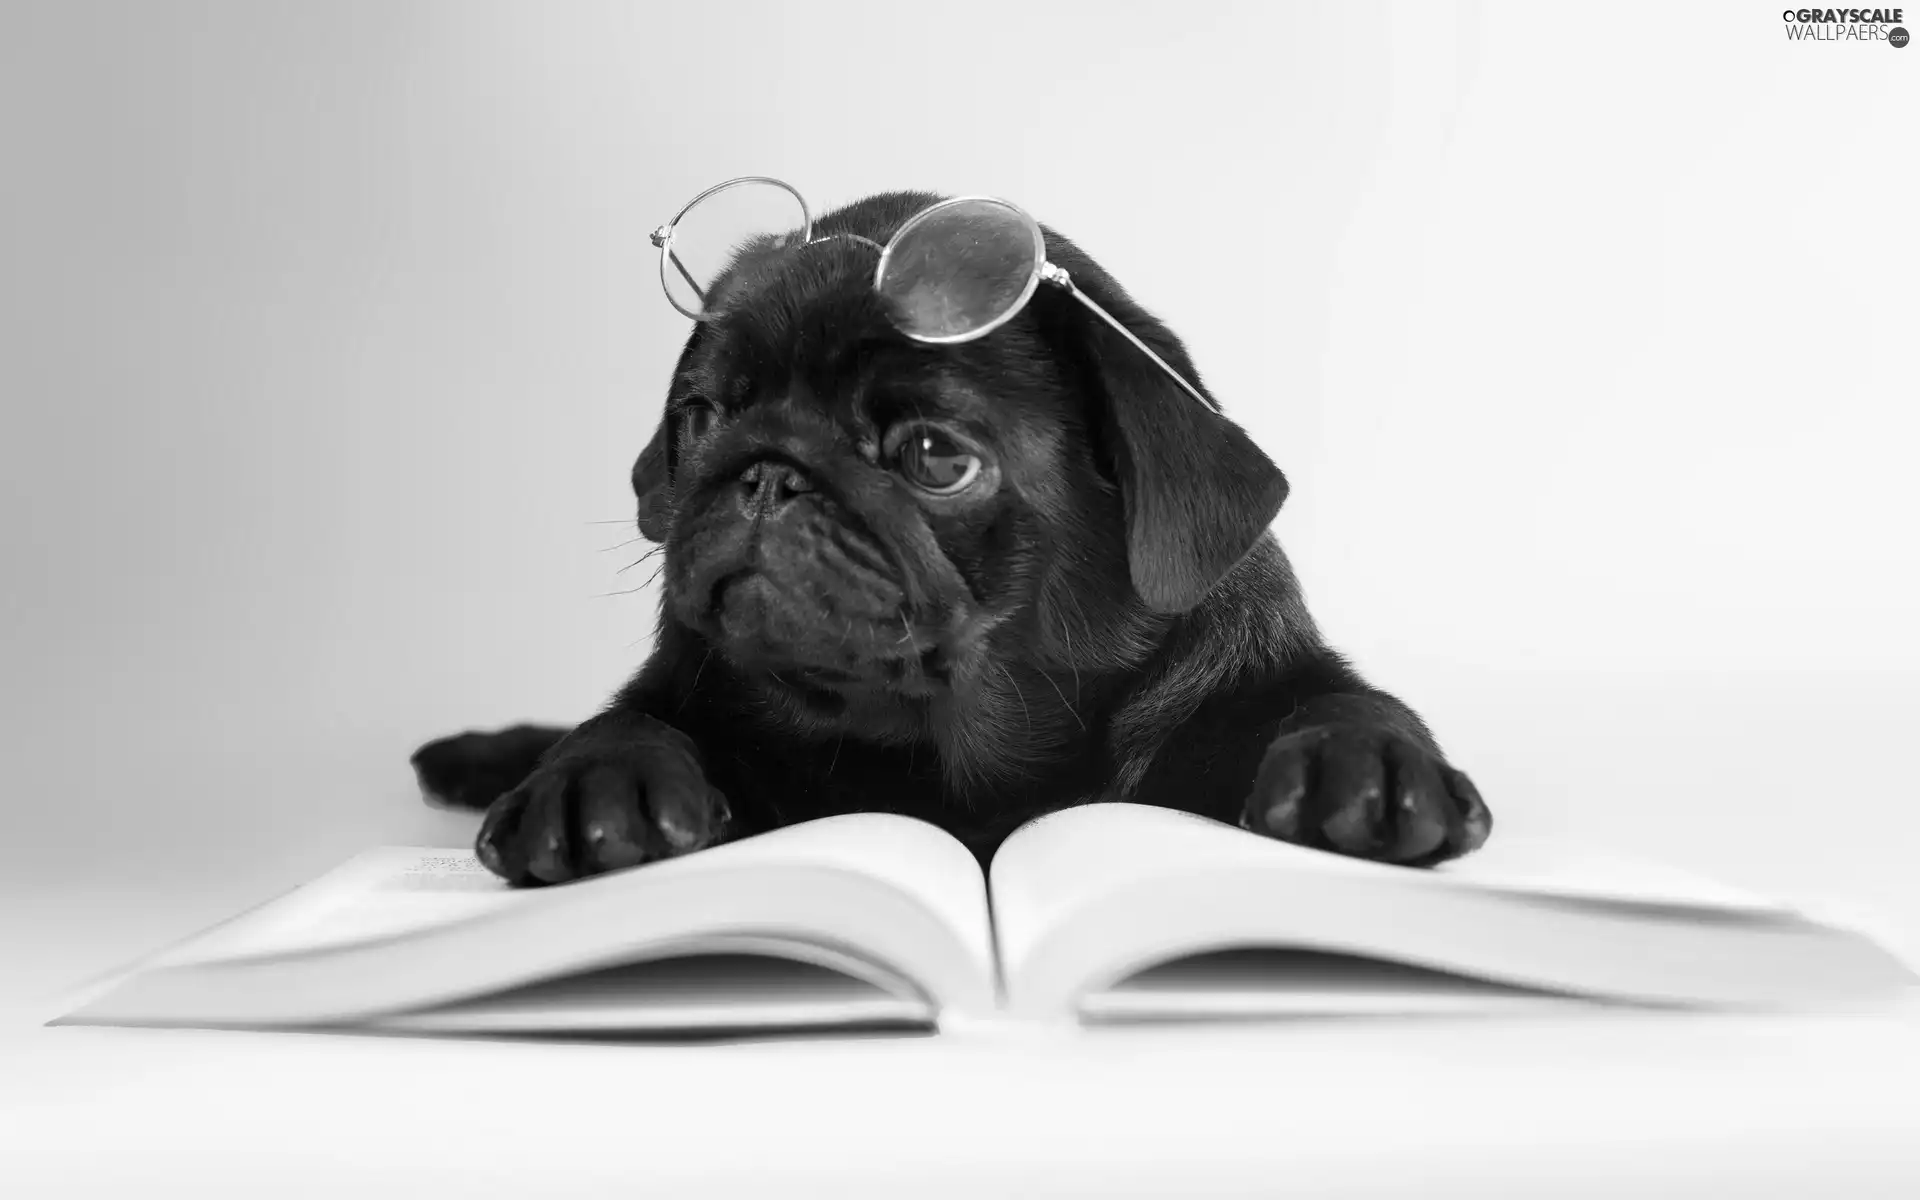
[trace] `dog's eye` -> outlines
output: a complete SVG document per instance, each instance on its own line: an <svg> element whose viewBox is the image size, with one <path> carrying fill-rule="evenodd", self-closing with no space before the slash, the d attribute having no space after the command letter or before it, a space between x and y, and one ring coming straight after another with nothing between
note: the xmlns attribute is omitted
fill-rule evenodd
<svg viewBox="0 0 1920 1200"><path fill-rule="evenodd" d="M961 447L952 437L937 429L923 428L911 432L898 451L900 471L910 482L930 493L949 495L963 490L975 480L981 469L981 458Z"/></svg>
<svg viewBox="0 0 1920 1200"><path fill-rule="evenodd" d="M682 403L679 416L683 436L696 440L705 436L712 428L718 418L717 410L710 404L704 401L696 400Z"/></svg>

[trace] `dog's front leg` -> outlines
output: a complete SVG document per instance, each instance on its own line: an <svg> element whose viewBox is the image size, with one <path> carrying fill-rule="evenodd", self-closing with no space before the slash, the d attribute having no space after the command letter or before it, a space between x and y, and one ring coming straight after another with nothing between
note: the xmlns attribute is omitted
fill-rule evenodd
<svg viewBox="0 0 1920 1200"><path fill-rule="evenodd" d="M1354 681L1352 690L1296 695L1291 709L1267 744L1240 821L1255 832L1358 857L1412 865L1428 865L1470 852L1484 843L1491 829L1491 816L1470 778L1445 760L1421 720L1399 700Z"/></svg>
<svg viewBox="0 0 1920 1200"><path fill-rule="evenodd" d="M1357 857L1409 865L1429 865L1470 852L1485 842L1492 818L1470 779L1445 759L1420 718L1396 698L1369 686L1334 655L1317 655L1208 698L1155 745L1137 784L1118 793L1120 798L1185 810L1238 824L1258 834ZM1116 746L1116 757L1126 764L1125 746ZM1148 744L1136 734L1134 746Z"/></svg>
<svg viewBox="0 0 1920 1200"><path fill-rule="evenodd" d="M560 882L699 849L725 837L731 815L724 795L708 781L697 747L685 733L618 700L612 707L573 730L549 749L526 778L491 804L476 842L476 854L489 869L518 885Z"/></svg>

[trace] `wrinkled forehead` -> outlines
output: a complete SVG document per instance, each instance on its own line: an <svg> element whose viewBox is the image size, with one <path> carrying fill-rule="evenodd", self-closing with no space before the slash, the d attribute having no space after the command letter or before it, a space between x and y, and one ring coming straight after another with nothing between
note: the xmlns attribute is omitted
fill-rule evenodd
<svg viewBox="0 0 1920 1200"><path fill-rule="evenodd" d="M872 285L879 252L851 238L831 238L800 246L783 246L769 239L743 248L707 294L714 341L762 358L789 359L800 350L850 342L870 342L894 333Z"/></svg>
<svg viewBox="0 0 1920 1200"><path fill-rule="evenodd" d="M869 197L821 216L812 226L812 240L801 245L798 231L754 238L736 249L728 265L708 291L707 302L731 339L772 354L789 343L851 343L896 336L873 285L884 247L905 222L940 198L928 193L896 192Z"/></svg>
<svg viewBox="0 0 1920 1200"><path fill-rule="evenodd" d="M858 239L833 237L798 246L776 238L760 238L741 247L709 290L708 303L714 325L734 338L781 344L824 324L837 330L841 337L865 335L873 326L886 324L884 309L871 287L880 251Z"/></svg>

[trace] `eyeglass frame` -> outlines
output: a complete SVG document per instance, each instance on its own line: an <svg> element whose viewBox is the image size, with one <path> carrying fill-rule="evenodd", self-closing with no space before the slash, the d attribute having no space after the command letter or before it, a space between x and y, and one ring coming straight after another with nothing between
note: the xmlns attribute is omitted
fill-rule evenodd
<svg viewBox="0 0 1920 1200"><path fill-rule="evenodd" d="M690 312L680 304L668 279L669 262L705 305L706 294L673 250L673 240L680 221L704 200L729 188L752 183L771 185L788 193L800 207L802 218L800 242L788 248L797 249L839 237L862 242L881 251L873 278L873 289L879 293L892 255L904 236L934 214L964 203L991 203L1002 207L1021 217L1034 239L1034 267L1017 300L989 321L958 334L924 337L894 325L902 335L922 344L939 345L958 344L980 339L1015 318L1027 305L1043 281L1061 288L1142 352L1193 397L1217 415L1221 408L1138 336L1075 285L1068 271L1047 260L1044 231L1037 219L1013 202L990 196L959 196L936 202L914 214L897 229L884 247L859 234L835 234L814 238L812 213L800 191L786 181L767 176L740 176L709 187L687 202L671 220L651 232L648 240L660 250L659 275L663 291L674 309L695 322L714 319L711 311Z"/></svg>

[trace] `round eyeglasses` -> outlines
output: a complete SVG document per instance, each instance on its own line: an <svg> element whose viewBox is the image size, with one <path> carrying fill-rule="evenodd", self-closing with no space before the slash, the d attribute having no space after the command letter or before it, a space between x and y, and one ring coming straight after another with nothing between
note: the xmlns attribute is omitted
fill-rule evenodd
<svg viewBox="0 0 1920 1200"><path fill-rule="evenodd" d="M1062 289L1130 342L1199 402L1217 413L1218 406L1129 329L1076 287L1067 271L1046 260L1043 229L1033 217L1009 201L986 197L962 197L938 202L912 216L884 246L854 234L814 235L813 218L804 198L790 184L769 177L751 176L725 181L702 192L650 236L660 253L660 280L672 306L694 320L709 320L718 314L718 286L729 272L738 272L769 255L837 238L862 242L880 252L872 283L898 331L925 344L956 344L982 338L1018 315L1042 283Z"/></svg>

